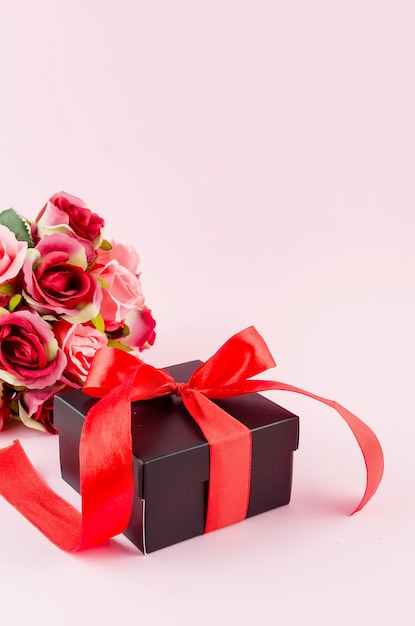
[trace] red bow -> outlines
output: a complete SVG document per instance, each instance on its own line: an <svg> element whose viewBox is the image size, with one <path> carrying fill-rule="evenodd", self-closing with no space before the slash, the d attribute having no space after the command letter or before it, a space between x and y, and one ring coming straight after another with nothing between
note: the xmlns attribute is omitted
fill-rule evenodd
<svg viewBox="0 0 415 626"><path fill-rule="evenodd" d="M189 412L199 425L210 445L210 472L206 532L238 521L246 516L249 494L251 451L250 431L209 400L268 390L289 390L309 396L334 408L345 420L351 429L362 451L367 471L366 491L354 512L362 508L375 493L383 474L383 454L375 434L358 418L338 403L283 383L248 379L275 365L274 361L263 339L252 326L231 338L205 363L197 369L187 383L176 383L166 371L154 368L120 350L105 347L96 354L84 391L101 399L88 413L83 427L80 444L80 459L82 514L49 489L36 473L17 440L11 447L0 450L0 493L50 539L63 549L73 551L96 544L123 531L128 524L133 496L132 448L130 422L130 401L153 398L171 393L180 395ZM114 407L118 409L114 420Z"/></svg>

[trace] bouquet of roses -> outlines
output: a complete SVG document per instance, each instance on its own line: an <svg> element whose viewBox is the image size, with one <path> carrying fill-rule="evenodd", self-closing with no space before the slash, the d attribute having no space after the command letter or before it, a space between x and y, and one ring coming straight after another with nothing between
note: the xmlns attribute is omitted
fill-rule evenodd
<svg viewBox="0 0 415 626"><path fill-rule="evenodd" d="M54 394L70 388L79 388L84 384L94 353L103 346L109 345L138 354L141 350L152 345L155 338L155 322L150 311L145 305L138 272L139 256L132 247L104 239L104 220L85 206L82 200L63 192L53 195L32 223L19 215L12 208L0 213L0 430L9 416L19 419L27 426L54 432L52 407Z"/></svg>

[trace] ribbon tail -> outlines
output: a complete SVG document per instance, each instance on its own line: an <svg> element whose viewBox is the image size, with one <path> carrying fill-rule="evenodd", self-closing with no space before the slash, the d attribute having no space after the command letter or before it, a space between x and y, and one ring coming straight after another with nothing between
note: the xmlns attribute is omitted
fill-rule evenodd
<svg viewBox="0 0 415 626"><path fill-rule="evenodd" d="M81 542L82 523L81 514L71 505L51 490L39 475L25 453L19 441L15 440L12 445L0 450L0 492L2 496L52 542L63 550L72 551L78 550Z"/></svg>
<svg viewBox="0 0 415 626"><path fill-rule="evenodd" d="M250 380L238 386L238 393L252 393L264 391L278 390L294 392L314 399L334 409L345 421L351 430L361 450L364 460L366 468L366 486L364 494L360 502L351 514L352 515L363 508L375 493L382 479L384 467L384 458L381 446L374 432L359 418L347 409L335 401L323 397L294 386L276 381ZM225 392L219 397L224 397L230 394ZM231 384L228 389L232 388Z"/></svg>
<svg viewBox="0 0 415 626"><path fill-rule="evenodd" d="M80 446L80 481L82 504L82 514L47 486L32 465L18 441L0 451L0 494L52 542L63 550L73 552L101 543L123 531L128 524L131 512L133 493L133 476L130 401L133 377L129 377L121 386L114 389L88 412L82 431ZM114 409L118 414L114 420Z"/></svg>
<svg viewBox="0 0 415 626"><path fill-rule="evenodd" d="M98 544L124 531L128 524L130 518L133 500L134 486L131 426L131 396L135 375L134 371L118 386L113 389L90 409L86 417L81 435L79 454L80 462L80 489L82 500L82 531L81 548Z"/></svg>
<svg viewBox="0 0 415 626"><path fill-rule="evenodd" d="M351 430L361 450L364 459L366 470L366 488L363 496L356 508L352 511L352 515L362 509L373 496L377 490L383 476L384 464L383 452L380 444L374 432L358 417L337 402L319 396L301 389L295 387L283 385L282 389L302 394L314 399L333 408L345 421Z"/></svg>

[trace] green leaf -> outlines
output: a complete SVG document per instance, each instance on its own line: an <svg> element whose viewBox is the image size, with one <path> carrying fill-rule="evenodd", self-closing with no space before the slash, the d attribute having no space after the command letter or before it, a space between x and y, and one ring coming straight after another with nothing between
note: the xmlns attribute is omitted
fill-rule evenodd
<svg viewBox="0 0 415 626"><path fill-rule="evenodd" d="M100 248L103 250L107 250L107 251L112 249L112 246L110 242L104 239L103 240L101 243Z"/></svg>
<svg viewBox="0 0 415 626"><path fill-rule="evenodd" d="M10 208L0 213L0 224L4 225L11 231L15 234L16 238L20 241L26 242L28 245L28 247L34 247L34 243L29 230L29 226L26 220L23 219L14 209Z"/></svg>
<svg viewBox="0 0 415 626"><path fill-rule="evenodd" d="M108 342L108 346L116 348L126 352L131 352L131 348L114 339L109 339Z"/></svg>
<svg viewBox="0 0 415 626"><path fill-rule="evenodd" d="M103 333L105 332L105 324L101 314L98 314L96 317L91 320L91 322L95 327L98 330Z"/></svg>
<svg viewBox="0 0 415 626"><path fill-rule="evenodd" d="M108 284L104 279L99 276L96 277L102 286L102 287L106 289L108 288Z"/></svg>
<svg viewBox="0 0 415 626"><path fill-rule="evenodd" d="M20 294L16 294L10 299L9 304L9 308L10 312L14 311L20 303L22 299L22 295Z"/></svg>
<svg viewBox="0 0 415 626"><path fill-rule="evenodd" d="M16 286L11 284L5 284L0 286L0 293L2 293L6 295L7 296L12 296L15 294Z"/></svg>

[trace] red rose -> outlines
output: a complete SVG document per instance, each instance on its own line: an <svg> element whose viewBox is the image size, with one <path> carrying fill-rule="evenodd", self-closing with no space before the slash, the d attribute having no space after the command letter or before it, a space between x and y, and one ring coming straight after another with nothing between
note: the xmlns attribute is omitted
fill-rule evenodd
<svg viewBox="0 0 415 626"><path fill-rule="evenodd" d="M95 255L94 251L101 243L105 224L103 219L98 215L92 212L81 199L64 192L60 192L52 196L40 212L33 224L32 229L33 234L37 240L46 235L50 235L58 233L71 235L81 241L85 248L89 264L93 260Z"/></svg>
<svg viewBox="0 0 415 626"><path fill-rule="evenodd" d="M0 380L0 430L1 430L5 421L9 418L10 414L10 407L12 398L15 393L14 389L5 384Z"/></svg>
<svg viewBox="0 0 415 626"><path fill-rule="evenodd" d="M18 394L18 409L20 420L28 427L43 431L47 431L53 433L58 433L53 424L53 398L55 394L65 389L65 385L57 383L51 387L46 388L42 390L27 390L23 391Z"/></svg>
<svg viewBox="0 0 415 626"><path fill-rule="evenodd" d="M36 247L28 249L23 267L24 285L24 298L31 307L40 313L61 316L72 323L81 323L89 321L98 315L102 296L102 289L100 283L94 275L86 271L87 263L85 249L79 241L67 235L56 234L43 237Z"/></svg>
<svg viewBox="0 0 415 626"><path fill-rule="evenodd" d="M128 330L128 334L123 334L115 340L119 342L119 343L138 356L141 351L153 345L156 337L155 331L154 331L156 323L152 316L151 311L144 306L142 309L131 312L127 317L125 321L125 325Z"/></svg>
<svg viewBox="0 0 415 626"><path fill-rule="evenodd" d="M56 383L60 378L66 365L66 357L60 348L49 324L35 312L24 310L13 312L0 313L0 379L10 385L17 387L26 387L30 389L43 389Z"/></svg>

